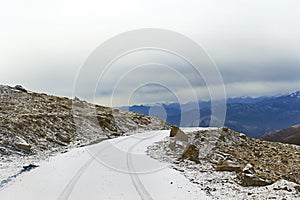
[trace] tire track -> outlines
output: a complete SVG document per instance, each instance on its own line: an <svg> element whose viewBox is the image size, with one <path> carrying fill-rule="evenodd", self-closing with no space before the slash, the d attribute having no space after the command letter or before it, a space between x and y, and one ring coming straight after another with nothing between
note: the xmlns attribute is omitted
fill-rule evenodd
<svg viewBox="0 0 300 200"><path fill-rule="evenodd" d="M132 135L116 142L113 144L109 144L99 149L96 154L93 154L89 152L91 156L91 158L82 165L82 166L76 173L61 193L58 198L58 200L68 200L73 190L80 178L85 172L90 165L95 159L97 162L97 157L102 151L106 149L111 148L111 145L115 145L126 141L130 139L138 139ZM153 199L146 189L145 187L139 178L137 173L135 170L133 163L132 154L133 150L139 143L148 139L149 138L138 138L139 140L138 142L134 144L128 149L127 156L127 165L128 173L137 192L142 200L153 200ZM103 165L102 163L98 161L99 163Z"/></svg>
<svg viewBox="0 0 300 200"><path fill-rule="evenodd" d="M68 200L76 184L79 180L82 175L91 164L94 160L98 160L95 158L104 150L110 147L110 145L109 145L102 147L97 153L96 155L90 154L92 157L84 164L82 166L73 177L69 182L60 195L59 194L58 200ZM128 137L114 143L115 144L117 144L125 141L129 139L129 137Z"/></svg>
<svg viewBox="0 0 300 200"><path fill-rule="evenodd" d="M70 181L58 198L58 200L67 200L72 192L73 189L80 178L82 174L83 174L93 161L94 159L94 157L93 157L89 159L78 171L75 175Z"/></svg>
<svg viewBox="0 0 300 200"><path fill-rule="evenodd" d="M147 140L147 137L146 139L142 139L142 140L137 142L137 143L130 147L127 153L127 165L129 174L133 184L141 199L144 200L153 200L153 199L146 189L145 187L139 178L137 173L136 172L133 164L132 155L133 149L142 141Z"/></svg>

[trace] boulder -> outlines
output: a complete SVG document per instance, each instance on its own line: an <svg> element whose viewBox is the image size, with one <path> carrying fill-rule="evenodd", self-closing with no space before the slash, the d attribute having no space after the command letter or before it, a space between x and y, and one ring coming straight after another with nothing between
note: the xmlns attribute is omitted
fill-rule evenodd
<svg viewBox="0 0 300 200"><path fill-rule="evenodd" d="M14 88L17 90L24 92L28 92L27 91L22 85L16 85Z"/></svg>
<svg viewBox="0 0 300 200"><path fill-rule="evenodd" d="M216 171L231 171L240 172L241 170L241 164L235 162L229 159L224 159L226 160L219 161L216 167L215 168Z"/></svg>
<svg viewBox="0 0 300 200"><path fill-rule="evenodd" d="M273 183L273 181L271 181L271 180L260 177L258 175L254 174L241 173L239 176L240 182L241 180L241 185L246 186L264 186L269 185Z"/></svg>
<svg viewBox="0 0 300 200"><path fill-rule="evenodd" d="M193 144L189 144L184 151L182 155L182 159L187 159L193 161L197 163L200 163L199 158L199 149Z"/></svg>
<svg viewBox="0 0 300 200"><path fill-rule="evenodd" d="M66 143L70 143L70 141L71 141L69 137L61 134L59 133L58 133L54 136L58 137L56 138L62 142Z"/></svg>
<svg viewBox="0 0 300 200"><path fill-rule="evenodd" d="M169 138L170 137L175 137L175 134L176 136L178 129L179 131L179 127L175 126L172 126L171 129Z"/></svg>
<svg viewBox="0 0 300 200"><path fill-rule="evenodd" d="M254 174L255 173L254 168L252 164L248 163L248 165L247 163L245 167L244 167L242 171L244 172L242 173L250 174Z"/></svg>
<svg viewBox="0 0 300 200"><path fill-rule="evenodd" d="M174 137L179 140L186 142L190 141L189 140L189 137L178 127L176 126L172 126L170 133L170 137Z"/></svg>
<svg viewBox="0 0 300 200"><path fill-rule="evenodd" d="M18 149L29 152L30 150L31 152L31 145L27 143L24 139L18 136L16 136L15 143L15 145Z"/></svg>
<svg viewBox="0 0 300 200"><path fill-rule="evenodd" d="M252 164L248 163L243 169L241 173L240 173L238 177L240 180L241 185L246 186L264 186L269 185L273 183L273 181L258 176L255 172L254 168Z"/></svg>

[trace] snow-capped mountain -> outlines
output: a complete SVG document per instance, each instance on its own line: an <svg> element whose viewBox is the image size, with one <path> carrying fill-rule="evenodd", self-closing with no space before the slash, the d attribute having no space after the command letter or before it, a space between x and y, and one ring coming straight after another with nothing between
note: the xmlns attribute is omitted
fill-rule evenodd
<svg viewBox="0 0 300 200"><path fill-rule="evenodd" d="M300 91L296 91L298 92L289 93L291 94L287 95L289 97L296 98L300 98Z"/></svg>
<svg viewBox="0 0 300 200"><path fill-rule="evenodd" d="M250 97L239 97L227 99L227 109L226 113L225 126L246 134L251 137L258 137L267 132L280 129L300 123L300 91L276 96L266 96L254 98ZM170 125L183 126L183 127L190 126L208 126L211 119L211 102L199 102L192 104L185 104L181 105L177 103L167 104L161 104L167 114L166 120ZM130 111L150 115L154 113L149 113L151 106L146 106L140 105L128 107L126 109ZM193 118L200 118L200 123L196 125L193 124ZM200 114L195 112L198 105L200 109ZM186 116L190 119L181 120L181 116Z"/></svg>

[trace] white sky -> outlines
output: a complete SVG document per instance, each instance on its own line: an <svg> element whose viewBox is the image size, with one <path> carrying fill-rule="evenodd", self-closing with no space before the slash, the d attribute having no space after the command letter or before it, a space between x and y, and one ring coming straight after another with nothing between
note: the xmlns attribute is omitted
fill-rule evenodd
<svg viewBox="0 0 300 200"><path fill-rule="evenodd" d="M0 68L1 72L0 83L12 85L21 84L32 90L67 96L71 96L73 85L77 72L90 53L103 42L110 38L123 32L141 28L160 28L172 30L184 34L203 46L218 66L223 76L228 96L255 96L276 94L300 89L300 55L300 2L291 0L280 1L274 0L254 0L250 1L234 0L177 1L171 0L149 1L143 0L127 1L57 0L47 1L29 0L25 1L19 0L2 1L0 5ZM108 104L104 97L99 99L99 103ZM204 90L200 86L199 90Z"/></svg>

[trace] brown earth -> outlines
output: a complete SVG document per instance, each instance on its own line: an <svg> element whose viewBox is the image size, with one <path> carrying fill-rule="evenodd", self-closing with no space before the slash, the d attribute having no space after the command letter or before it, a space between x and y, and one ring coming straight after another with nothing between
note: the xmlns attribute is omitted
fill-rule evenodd
<svg viewBox="0 0 300 200"><path fill-rule="evenodd" d="M92 104L77 98L72 99L28 91L20 86L14 87L0 85L0 155L5 155L18 154L22 155L33 154L45 151L55 151L85 145L121 135L128 132L140 129L144 130L149 129L164 129L169 126L160 119L138 114Z"/></svg>
<svg viewBox="0 0 300 200"><path fill-rule="evenodd" d="M278 130L266 133L265 134L261 136L261 139L269 141L286 143L300 145L300 125L296 125L280 130Z"/></svg>

